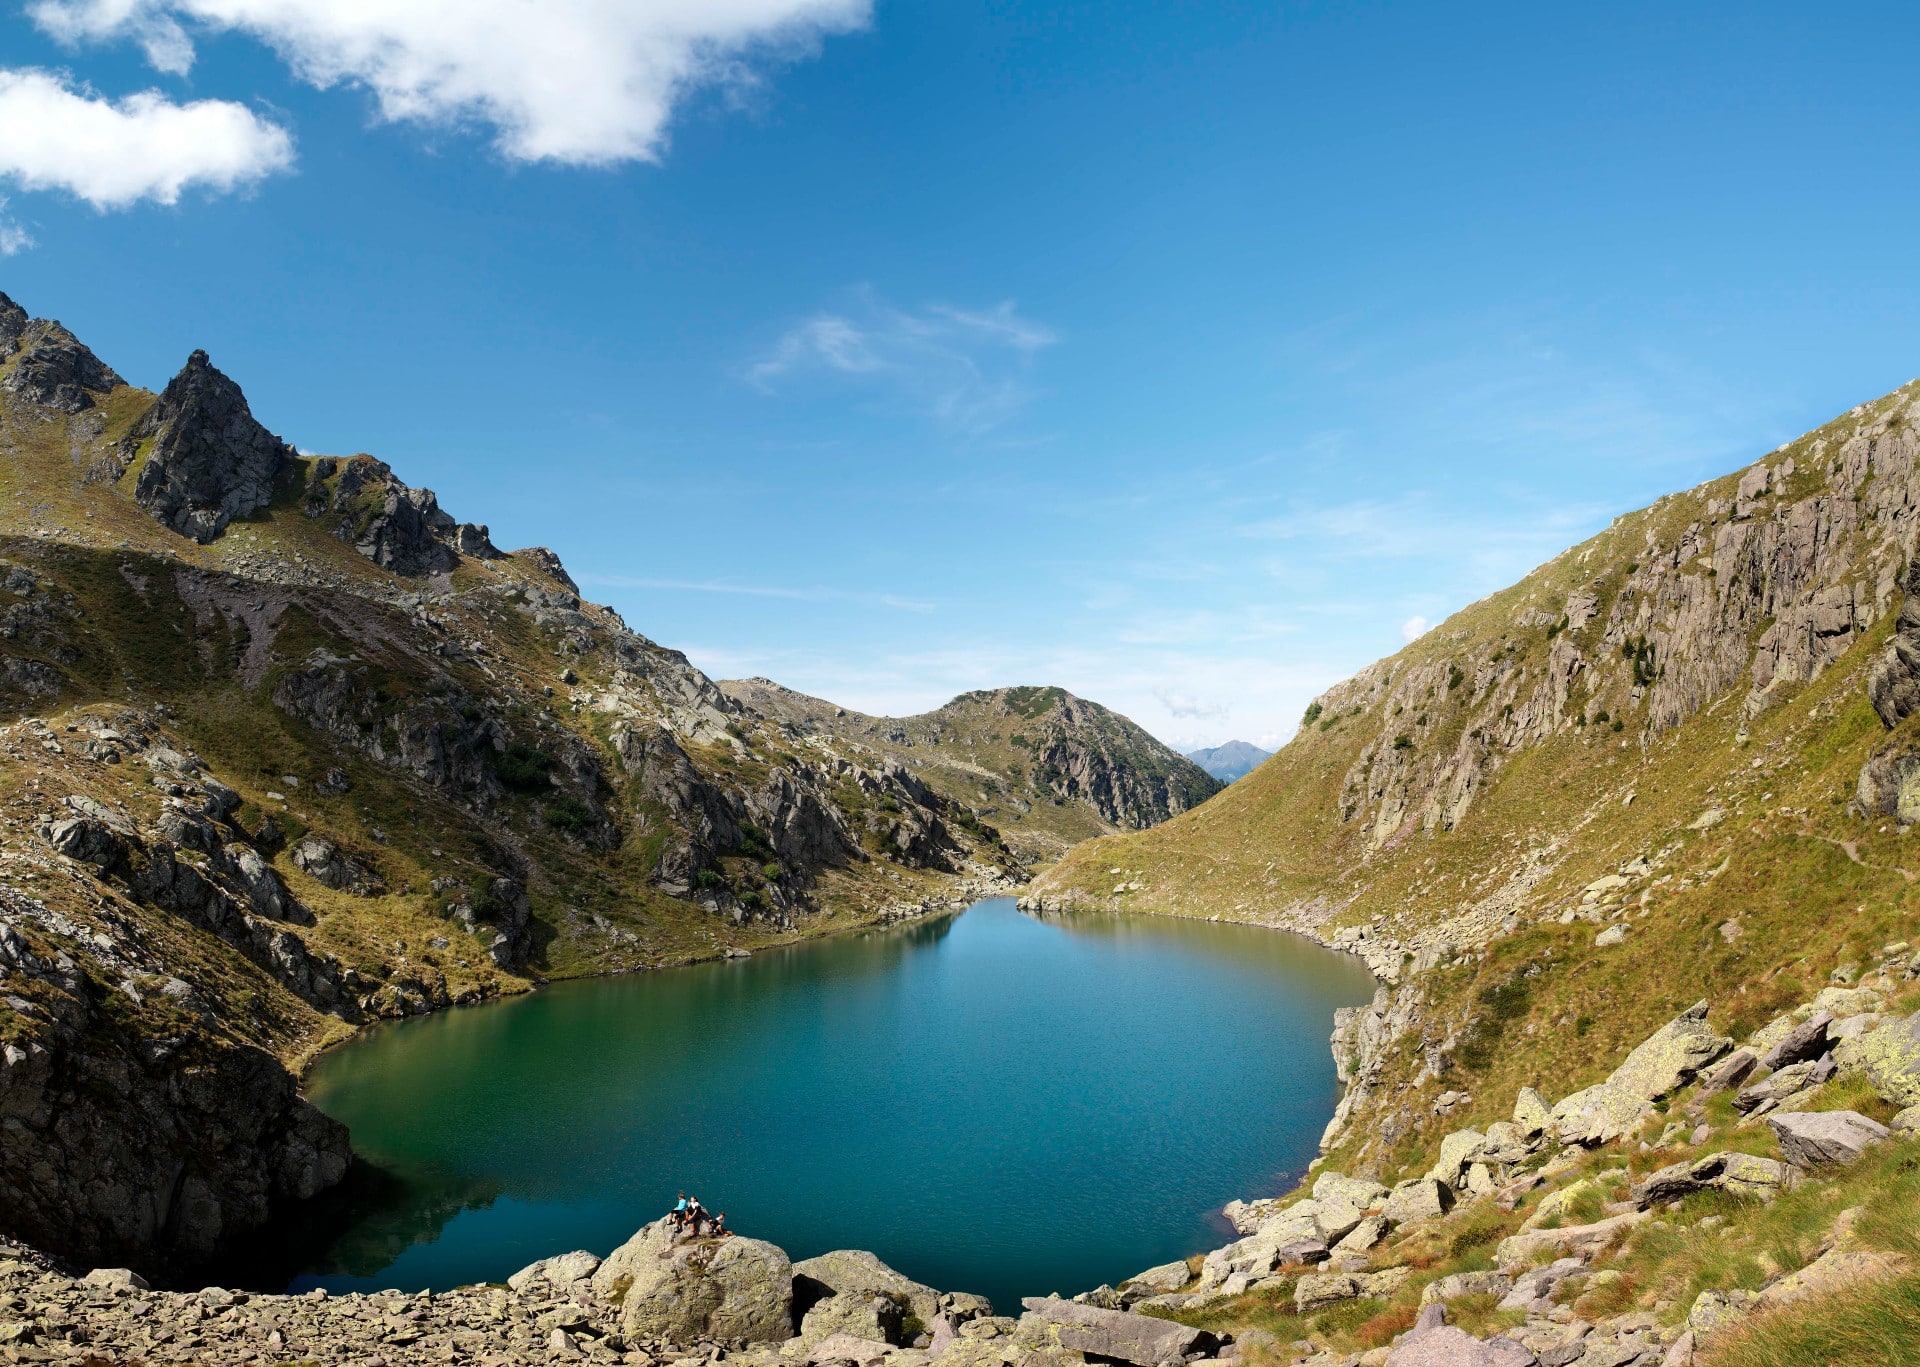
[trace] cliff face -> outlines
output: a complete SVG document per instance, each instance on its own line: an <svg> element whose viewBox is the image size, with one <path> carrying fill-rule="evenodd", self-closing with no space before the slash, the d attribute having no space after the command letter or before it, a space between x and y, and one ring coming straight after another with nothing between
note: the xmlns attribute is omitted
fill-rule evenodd
<svg viewBox="0 0 1920 1367"><path fill-rule="evenodd" d="M1332 1138L1381 1161L1435 1130L1439 1095L1532 1084L1565 1091L1562 1076L1700 996L1703 975L1754 1012L1905 937L1911 901L1899 833L1920 809L1910 740L1914 626L1892 631L1920 522L1920 385L1853 410L1740 471L1634 513L1315 700L1289 746L1205 807L1137 835L1095 842L1074 852L1036 886L1039 897L1289 925L1361 954L1397 990L1343 1025L1355 1091Z"/></svg>

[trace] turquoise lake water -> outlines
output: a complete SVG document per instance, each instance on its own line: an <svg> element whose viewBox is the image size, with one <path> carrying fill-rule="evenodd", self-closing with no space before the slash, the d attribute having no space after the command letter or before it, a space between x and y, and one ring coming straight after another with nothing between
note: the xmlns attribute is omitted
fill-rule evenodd
<svg viewBox="0 0 1920 1367"><path fill-rule="evenodd" d="M1004 1311L1025 1294L1074 1293L1222 1242L1224 1201L1281 1190L1307 1164L1338 1097L1328 1038L1334 1008L1368 1000L1374 985L1358 962L1273 930L1152 917L1028 916L999 899L939 921L759 953L751 959L556 986L527 997L379 1027L323 1058L308 1081L312 1100L350 1126L361 1163L348 1189L277 1231L273 1247L250 1250L231 1280L301 1289L426 1289L503 1278L530 1261L578 1247L607 1253L686 1190L797 1258L840 1247L864 1248L923 1283L989 1295Z"/></svg>

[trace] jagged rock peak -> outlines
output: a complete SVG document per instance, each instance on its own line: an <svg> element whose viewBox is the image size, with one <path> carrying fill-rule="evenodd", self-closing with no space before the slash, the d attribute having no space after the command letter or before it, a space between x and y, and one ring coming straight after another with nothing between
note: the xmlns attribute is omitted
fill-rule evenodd
<svg viewBox="0 0 1920 1367"><path fill-rule="evenodd" d="M451 571L462 553L490 560L499 556L484 525L457 522L437 504L437 496L429 489L413 488L393 474L391 466L366 454L349 457L318 457L308 464L305 491L305 513L310 517L335 516L334 533L381 567L409 577Z"/></svg>
<svg viewBox="0 0 1920 1367"><path fill-rule="evenodd" d="M0 357L10 356L17 348L30 322L28 313L4 292L0 292Z"/></svg>
<svg viewBox="0 0 1920 1367"><path fill-rule="evenodd" d="M126 437L128 457L136 456L142 443L152 443L136 483L134 499L164 525L203 544L218 538L233 519L250 516L269 505L277 482L295 460L295 450L256 421L239 386L212 365L206 352L198 349Z"/></svg>
<svg viewBox="0 0 1920 1367"><path fill-rule="evenodd" d="M536 546L513 551L513 555L529 562L545 575L563 585L574 594L579 594L579 587L566 570L559 556L547 547Z"/></svg>
<svg viewBox="0 0 1920 1367"><path fill-rule="evenodd" d="M57 321L30 318L26 311L8 296L0 292L0 366L11 365L0 385L8 395L67 413L78 413L92 406L94 393L105 393L125 382Z"/></svg>

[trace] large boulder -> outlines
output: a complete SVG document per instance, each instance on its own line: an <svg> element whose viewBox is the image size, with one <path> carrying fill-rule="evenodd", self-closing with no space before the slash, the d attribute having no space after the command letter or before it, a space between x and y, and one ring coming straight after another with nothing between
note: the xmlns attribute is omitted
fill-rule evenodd
<svg viewBox="0 0 1920 1367"><path fill-rule="evenodd" d="M1708 1003L1703 999L1639 1045L1605 1081L1570 1095L1554 1108L1553 1116L1561 1142L1588 1145L1606 1143L1634 1129L1650 1113L1652 1104L1671 1095L1731 1049L1734 1041L1716 1034L1706 1022Z"/></svg>
<svg viewBox="0 0 1920 1367"><path fill-rule="evenodd" d="M685 1344L700 1338L742 1339L752 1343L779 1343L793 1336L793 1269L784 1251L767 1242L735 1236L720 1239L685 1237L665 1218L641 1229L602 1263L592 1276L592 1292L603 1301L620 1306L621 1331L631 1338L658 1338Z"/></svg>
<svg viewBox="0 0 1920 1367"><path fill-rule="evenodd" d="M1786 1164L1753 1155L1734 1152L1718 1152L1664 1167L1632 1185L1631 1197L1642 1208L1671 1201L1705 1189L1722 1189L1741 1195L1768 1199L1791 1184L1793 1173Z"/></svg>
<svg viewBox="0 0 1920 1367"><path fill-rule="evenodd" d="M817 1303L831 1297L847 1297L851 1300L869 1300L876 1296L888 1298L900 1308L903 1329L909 1341L920 1332L931 1329L942 1308L940 1293L895 1271L870 1252L859 1250L837 1250L801 1261L793 1266L795 1315L806 1317Z"/></svg>
<svg viewBox="0 0 1920 1367"><path fill-rule="evenodd" d="M1432 1178L1421 1178L1402 1182L1390 1192L1381 1213L1396 1226L1437 1219L1453 1206L1453 1190L1448 1184Z"/></svg>
<svg viewBox="0 0 1920 1367"><path fill-rule="evenodd" d="M1769 1069L1777 1069L1794 1064L1817 1059L1826 1052L1829 1044L1828 1032L1835 1019L1831 1012L1822 1011L1803 1023L1797 1024L1761 1055L1759 1061L1760 1065Z"/></svg>
<svg viewBox="0 0 1920 1367"><path fill-rule="evenodd" d="M1892 1105L1904 1107L1920 1104L1920 1012L1903 1019L1894 1021L1855 1039L1843 1042L1835 1051L1835 1057L1842 1067L1862 1070L1877 1092Z"/></svg>
<svg viewBox="0 0 1920 1367"><path fill-rule="evenodd" d="M1629 1212L1589 1224L1519 1232L1500 1241L1495 1252L1495 1263L1502 1268L1512 1268L1538 1261L1543 1255L1589 1257L1625 1235L1634 1226L1647 1218L1646 1212Z"/></svg>
<svg viewBox="0 0 1920 1367"><path fill-rule="evenodd" d="M1784 1158L1795 1167L1805 1169L1845 1164L1857 1160L1867 1148L1887 1138L1890 1132L1887 1127L1852 1110L1824 1112L1778 1112L1767 1117L1768 1124L1774 1131Z"/></svg>
<svg viewBox="0 0 1920 1367"><path fill-rule="evenodd" d="M897 1346L903 1343L903 1310L901 1304L886 1296L849 1292L825 1297L812 1304L800 1318L799 1337L809 1348L835 1336L850 1336L857 1339Z"/></svg>
<svg viewBox="0 0 1920 1367"><path fill-rule="evenodd" d="M1063 1300L1028 1299L1015 1338L1023 1346L1036 1349L1058 1348L1136 1367L1176 1367L1196 1355L1210 1355L1219 1342L1211 1333L1169 1321L1122 1311L1107 1310Z"/></svg>
<svg viewBox="0 0 1920 1367"><path fill-rule="evenodd" d="M1458 1328L1444 1325L1410 1337L1393 1349L1385 1359L1386 1367L1537 1367L1538 1359L1530 1350L1510 1339L1498 1337L1482 1341Z"/></svg>

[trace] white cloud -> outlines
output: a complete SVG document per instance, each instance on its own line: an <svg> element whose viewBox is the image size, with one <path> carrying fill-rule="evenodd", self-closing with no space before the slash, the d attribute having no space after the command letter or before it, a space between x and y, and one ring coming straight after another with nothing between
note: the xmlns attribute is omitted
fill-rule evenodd
<svg viewBox="0 0 1920 1367"><path fill-rule="evenodd" d="M34 240L24 227L15 222L6 215L5 210L8 202L5 197L0 197L0 256L10 256L33 246Z"/></svg>
<svg viewBox="0 0 1920 1367"><path fill-rule="evenodd" d="M1171 717L1184 720L1193 719L1217 719L1225 716L1228 709L1220 704L1207 702L1181 693L1155 688L1152 694Z"/></svg>
<svg viewBox="0 0 1920 1367"><path fill-rule="evenodd" d="M750 89L757 81L752 63L811 53L823 35L862 28L870 18L870 0L36 0L29 11L42 29L68 42L131 37L161 70L184 71L192 60L191 42L181 22L245 33L271 46L301 79L321 88L347 83L370 91L387 121L488 125L501 152L515 160L591 165L660 158L674 106L698 88Z"/></svg>
<svg viewBox="0 0 1920 1367"><path fill-rule="evenodd" d="M189 187L230 192L292 165L294 151L289 133L240 104L212 99L176 105L154 90L114 102L51 72L34 69L0 69L0 174L27 190L65 190L102 210L126 207L144 199L172 205Z"/></svg>
<svg viewBox="0 0 1920 1367"><path fill-rule="evenodd" d="M881 387L904 398L910 406L957 430L978 435L1002 424L1035 397L1028 378L1034 353L1059 342L1056 332L1020 315L1012 300L978 312L937 305L914 311L901 310L878 298L871 290L860 290L848 311L818 313L789 328L747 374L754 384L771 391L780 382L809 374L826 374Z"/></svg>
<svg viewBox="0 0 1920 1367"><path fill-rule="evenodd" d="M1406 620L1400 628L1402 639L1410 644L1428 631L1431 625L1428 619L1422 615L1415 615Z"/></svg>

